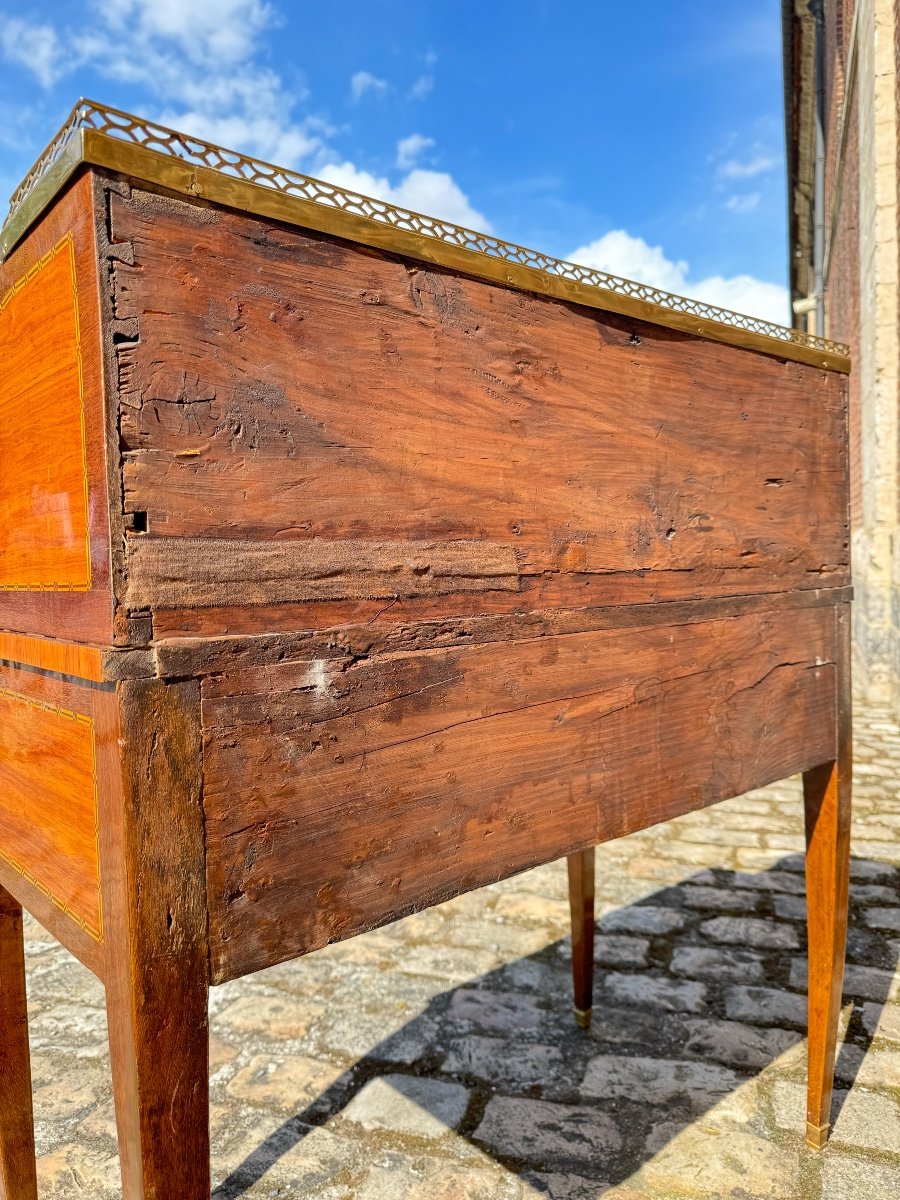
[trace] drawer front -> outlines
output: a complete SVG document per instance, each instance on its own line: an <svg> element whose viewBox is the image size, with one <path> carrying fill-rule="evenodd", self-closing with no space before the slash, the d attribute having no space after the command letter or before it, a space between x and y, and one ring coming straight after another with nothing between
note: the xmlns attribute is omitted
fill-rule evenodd
<svg viewBox="0 0 900 1200"><path fill-rule="evenodd" d="M356 933L501 877L793 774L835 756L836 639L834 607L756 613L631 629L606 629L509 641L354 659L295 661L208 679L203 683L204 794L213 972L224 979Z"/></svg>
<svg viewBox="0 0 900 1200"><path fill-rule="evenodd" d="M10 685L15 672L4 670L0 683L0 858L14 873L28 881L97 941L102 937L98 835L97 783L94 723L91 716L65 706L64 697L53 695L52 684L41 689L42 695L19 692Z"/></svg>

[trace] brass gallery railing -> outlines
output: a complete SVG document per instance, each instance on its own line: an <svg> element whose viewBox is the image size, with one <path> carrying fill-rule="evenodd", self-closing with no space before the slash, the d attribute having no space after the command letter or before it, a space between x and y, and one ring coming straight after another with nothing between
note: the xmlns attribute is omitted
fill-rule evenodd
<svg viewBox="0 0 900 1200"><path fill-rule="evenodd" d="M729 310L557 258L446 221L420 214L252 157L218 147L203 140L83 99L13 194L0 245L4 254L33 220L45 202L40 186L61 161L81 131L89 131L242 181L445 244L619 296L737 329L782 343L842 357L849 356L849 347L785 326ZM36 212L28 212L33 201Z"/></svg>

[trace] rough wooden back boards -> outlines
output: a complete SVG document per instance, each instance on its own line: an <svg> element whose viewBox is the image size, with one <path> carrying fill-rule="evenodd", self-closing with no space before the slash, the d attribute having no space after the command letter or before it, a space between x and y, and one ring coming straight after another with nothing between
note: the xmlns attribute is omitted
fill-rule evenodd
<svg viewBox="0 0 900 1200"><path fill-rule="evenodd" d="M114 314L133 331L117 348L124 506L141 532L129 536L124 604L153 613L154 627L168 634L268 630L335 623L394 601L419 617L543 607L625 603L839 585L847 582L843 376L460 277L240 214L137 192L110 198L113 241L129 247L128 261L112 264Z"/></svg>
<svg viewBox="0 0 900 1200"><path fill-rule="evenodd" d="M0 400L16 471L3 475L6 492L0 625L14 630L123 642L146 639L148 615L156 636L324 627L392 606L413 618L760 593L847 583L846 471L843 375L626 318L527 294L225 209L107 183L100 174L80 178L1 271L4 328L16 321L16 354ZM64 299L68 333L52 336L34 297L61 262L67 269ZM88 624L72 622L73 605L52 600L59 591L87 591ZM47 512L46 475L67 512ZM48 591L35 605L13 594L24 586ZM101 406L104 353L109 361L107 418ZM103 307L105 347L98 340L98 284ZM27 542L32 561L12 561Z"/></svg>

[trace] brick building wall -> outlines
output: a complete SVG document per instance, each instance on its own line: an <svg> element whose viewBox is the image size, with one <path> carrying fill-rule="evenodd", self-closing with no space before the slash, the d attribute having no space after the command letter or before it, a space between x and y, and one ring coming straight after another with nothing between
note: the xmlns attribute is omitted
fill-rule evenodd
<svg viewBox="0 0 900 1200"><path fill-rule="evenodd" d="M815 295L815 122L818 99L817 38L821 36L823 56L825 159L824 205L825 209L824 312L826 336L851 344L854 368L850 380L850 433L852 553L856 599L854 622L855 680L858 690L872 701L900 706L900 342L900 208L898 204L898 164L900 160L900 0L823 0L818 31L815 10L806 0L784 0L787 142L790 199L791 281L798 326L809 327L809 307Z"/></svg>
<svg viewBox="0 0 900 1200"><path fill-rule="evenodd" d="M854 1L827 5L825 11L826 129L833 133L826 141L826 219L828 224L825 294L826 334L835 340L846 342L858 350L860 333L859 314L860 287L859 234L859 132L855 91L857 78L851 66ZM861 472L861 416L858 371L850 376L851 521L854 527L859 527L862 517Z"/></svg>

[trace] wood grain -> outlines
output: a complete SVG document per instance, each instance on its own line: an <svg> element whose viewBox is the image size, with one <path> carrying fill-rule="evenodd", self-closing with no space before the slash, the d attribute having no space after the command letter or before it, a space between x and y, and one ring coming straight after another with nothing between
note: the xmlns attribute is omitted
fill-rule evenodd
<svg viewBox="0 0 900 1200"><path fill-rule="evenodd" d="M0 1082L0 1200L37 1200L37 1189L29 1043L28 1036L22 908L7 891L0 886Z"/></svg>
<svg viewBox="0 0 900 1200"><path fill-rule="evenodd" d="M348 657L353 659L490 643L514 642L603 629L623 629L667 625L681 625L760 612L830 606L850 602L851 588L831 588L738 597L713 597L692 601L572 608L561 608L460 618L449 616L428 621L410 621L403 604L380 604L372 618L320 629L314 628L254 635L232 634L226 636L159 638L152 649L156 672L165 679L233 673L299 660Z"/></svg>
<svg viewBox="0 0 900 1200"><path fill-rule="evenodd" d="M72 182L20 245L0 267L0 297L6 299L0 317L3 368L0 385L0 629L56 639L103 643L112 639L108 481L102 373L99 351L100 321L92 182L87 174Z"/></svg>
<svg viewBox="0 0 900 1200"><path fill-rule="evenodd" d="M105 980L125 1200L209 1200L207 987L289 958L546 861L569 856L576 1007L590 1006L594 845L803 770L810 848L810 1125L828 1120L845 925L848 797L846 381L841 376L631 319L521 292L224 209L138 190L91 170L72 183L0 270L0 338L12 367L0 382L0 1041L0 1064L23 1091L18 905L22 901ZM26 1122L0 1097L0 1186L18 1187Z"/></svg>
<svg viewBox="0 0 900 1200"><path fill-rule="evenodd" d="M622 631L605 631L365 659L299 661L203 680L204 776L211 952L215 980L232 977L353 934L469 889L794 773L834 754L835 650L832 612L810 609Z"/></svg>
<svg viewBox="0 0 900 1200"><path fill-rule="evenodd" d="M415 597L418 619L557 605L597 604L845 584L847 577L844 425L845 382L841 377L602 313L505 289L230 212L133 191L131 199L111 196L111 228L135 261L114 265L114 314L138 332L118 353L125 502L154 538L206 538L239 542L475 542L507 547L516 555L522 596L496 590L460 597ZM178 617L157 626L158 632L259 632L274 628L306 628L301 584L286 626L276 609L225 607L217 623L188 615L222 601L197 579L193 594L170 596Z"/></svg>
<svg viewBox="0 0 900 1200"><path fill-rule="evenodd" d="M82 925L72 919L43 891L13 867L0 855L0 886L6 890L30 913L51 936L55 938L79 961L102 980L104 973L103 943L86 931Z"/></svg>
<svg viewBox="0 0 900 1200"><path fill-rule="evenodd" d="M439 599L427 595L321 602L281 602L260 607L243 605L211 608L154 609L152 619L156 641L188 637L257 636L281 632L324 631L345 626L373 625L382 622L420 626L443 620L471 621L484 617L504 618L529 613L548 614L556 610L626 608L632 606L742 600L748 595L769 598L830 591L833 599L843 589L825 578L821 587L782 590L773 583L772 590L735 594L735 579L726 572L697 570L688 582L683 571L650 571L633 575L603 575L572 572L538 577L519 575L518 590L497 590L441 594Z"/></svg>
<svg viewBox="0 0 900 1200"><path fill-rule="evenodd" d="M0 680L0 857L96 939L102 936L98 848L98 824L93 720L89 715L7 688Z"/></svg>
<svg viewBox="0 0 900 1200"><path fill-rule="evenodd" d="M15 867L3 856L8 832L5 816L0 821L0 884L79 960L102 979L103 975L103 945L81 920L67 913L62 905L54 900L47 889ZM103 789L101 740L95 719L95 706L103 685L37 669L14 665L0 659L0 693L10 693L23 698L40 713L46 710L62 710L74 713L86 722L93 722L94 745L98 792ZM46 747L40 738L31 768L41 772L41 757ZM29 832L29 844L34 844L34 839L44 839L45 850L47 836L40 825ZM67 863L57 863L56 873L68 877ZM15 737L14 727L8 734ZM96 813L90 819L96 821Z"/></svg>
<svg viewBox="0 0 900 1200"><path fill-rule="evenodd" d="M193 681L170 686L159 681L131 681L98 698L98 720L106 785L102 793L102 855L107 923L106 987L112 1071L125 1200L208 1200L210 1192L208 1113L208 1060L206 911L204 885L198 686Z"/></svg>

